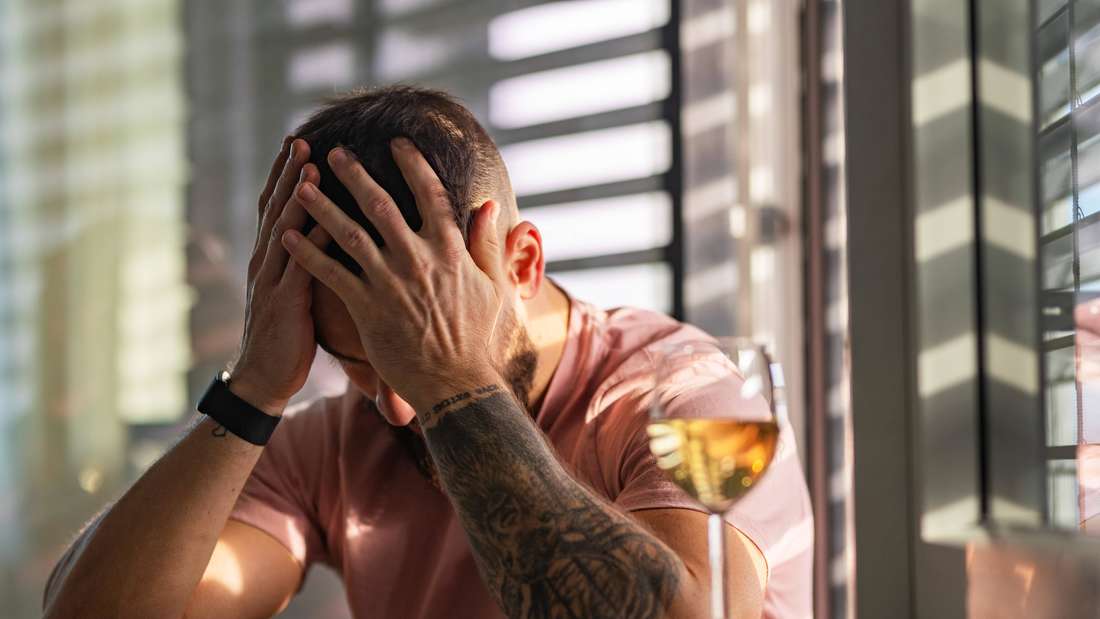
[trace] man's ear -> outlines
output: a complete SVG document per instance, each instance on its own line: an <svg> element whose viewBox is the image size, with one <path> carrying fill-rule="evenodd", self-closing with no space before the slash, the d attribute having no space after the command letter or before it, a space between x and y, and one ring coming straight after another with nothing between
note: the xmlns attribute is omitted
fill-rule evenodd
<svg viewBox="0 0 1100 619"><path fill-rule="evenodd" d="M531 222L521 221L508 232L504 244L505 274L516 288L522 299L527 300L534 298L538 293L543 282L545 269L545 260L543 252L541 235L538 230Z"/></svg>

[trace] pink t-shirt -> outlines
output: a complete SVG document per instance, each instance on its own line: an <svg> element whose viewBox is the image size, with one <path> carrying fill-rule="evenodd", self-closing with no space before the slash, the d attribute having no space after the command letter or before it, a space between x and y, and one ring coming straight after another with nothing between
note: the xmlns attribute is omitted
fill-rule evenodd
<svg viewBox="0 0 1100 619"><path fill-rule="evenodd" d="M315 562L328 563L342 575L350 607L355 617L420 618L502 616L479 576L465 533L447 498L419 471L415 460L367 399L351 387L343 396L320 400L286 414L244 488L231 517L261 529L280 541L306 569ZM652 381L654 345L708 337L703 332L658 313L628 308L604 311L575 300L571 303L567 343L536 420L576 478L625 511L665 508L701 509L660 472L649 450L645 431L647 394ZM807 618L811 616L812 526L811 508L790 425L783 421L775 460L755 489L738 502L726 518L762 550L768 566L765 618ZM704 393L694 399L690 390L677 396L679 403L702 407L722 404Z"/></svg>

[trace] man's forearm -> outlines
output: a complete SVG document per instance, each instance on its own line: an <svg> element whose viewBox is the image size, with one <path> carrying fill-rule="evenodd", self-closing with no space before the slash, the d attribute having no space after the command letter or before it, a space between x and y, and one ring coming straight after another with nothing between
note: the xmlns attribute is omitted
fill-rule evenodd
<svg viewBox="0 0 1100 619"><path fill-rule="evenodd" d="M244 483L258 459L261 449L223 431L217 424L205 418L147 472L120 499L81 534L52 573L44 601L47 617L101 616L120 617L182 616L191 594L203 574L217 540Z"/></svg>
<svg viewBox="0 0 1100 619"><path fill-rule="evenodd" d="M620 511L593 494L565 471L543 436L511 394L494 383L447 399L421 416L428 445L446 491L455 506L472 545L485 582L509 617L661 617L676 593L685 567L667 546Z"/></svg>

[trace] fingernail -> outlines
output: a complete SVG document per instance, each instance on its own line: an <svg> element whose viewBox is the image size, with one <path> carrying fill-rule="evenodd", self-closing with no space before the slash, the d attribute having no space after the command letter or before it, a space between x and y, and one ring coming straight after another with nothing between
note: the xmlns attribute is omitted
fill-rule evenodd
<svg viewBox="0 0 1100 619"><path fill-rule="evenodd" d="M404 149L412 146L412 142L408 138L404 137L397 137L392 140L391 144L397 148Z"/></svg>
<svg viewBox="0 0 1100 619"><path fill-rule="evenodd" d="M336 147L330 151L330 163L341 164L346 160L347 156L342 147Z"/></svg>
<svg viewBox="0 0 1100 619"><path fill-rule="evenodd" d="M281 140L280 151L285 150L289 147L293 140L295 136L287 135Z"/></svg>
<svg viewBox="0 0 1100 619"><path fill-rule="evenodd" d="M302 183L299 188L299 197L306 201L313 201L316 197L316 192L310 183Z"/></svg>
<svg viewBox="0 0 1100 619"><path fill-rule="evenodd" d="M289 230L283 235L282 239L284 243L287 247L293 247L297 245L299 241L299 234L293 230Z"/></svg>

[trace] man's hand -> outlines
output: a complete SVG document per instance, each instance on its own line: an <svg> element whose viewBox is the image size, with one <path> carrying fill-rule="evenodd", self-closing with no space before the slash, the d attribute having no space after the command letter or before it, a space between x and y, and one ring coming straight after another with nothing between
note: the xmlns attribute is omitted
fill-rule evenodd
<svg viewBox="0 0 1100 619"><path fill-rule="evenodd" d="M307 214L292 193L298 180L316 183L320 177L316 166L308 164L309 146L304 140L288 138L272 166L266 185L259 199L259 228L252 256L249 262L245 326L240 357L234 369L231 390L245 400L272 415L279 415L291 397L303 386L315 355L316 345L310 306L311 298L310 275L289 258L279 238L288 230L300 230L307 220ZM311 241L323 246L330 240L326 231L318 225L309 235Z"/></svg>
<svg viewBox="0 0 1100 619"><path fill-rule="evenodd" d="M471 250L467 252L445 189L425 158L407 138L397 138L391 144L393 156L414 196L424 223L419 233L411 230L391 197L370 176L350 152L337 147L328 154L330 167L383 238L384 248L376 245L366 231L321 193L315 180L303 178L294 196L344 250L364 269L358 278L322 251L320 243L305 241L299 232L288 227L282 239L296 262L335 292L343 301L356 324L366 354L382 379L424 416L430 406L470 388L501 382L490 355L504 301L497 285L501 270L494 227L500 205L489 201L484 208L493 210L476 218L471 236Z"/></svg>

